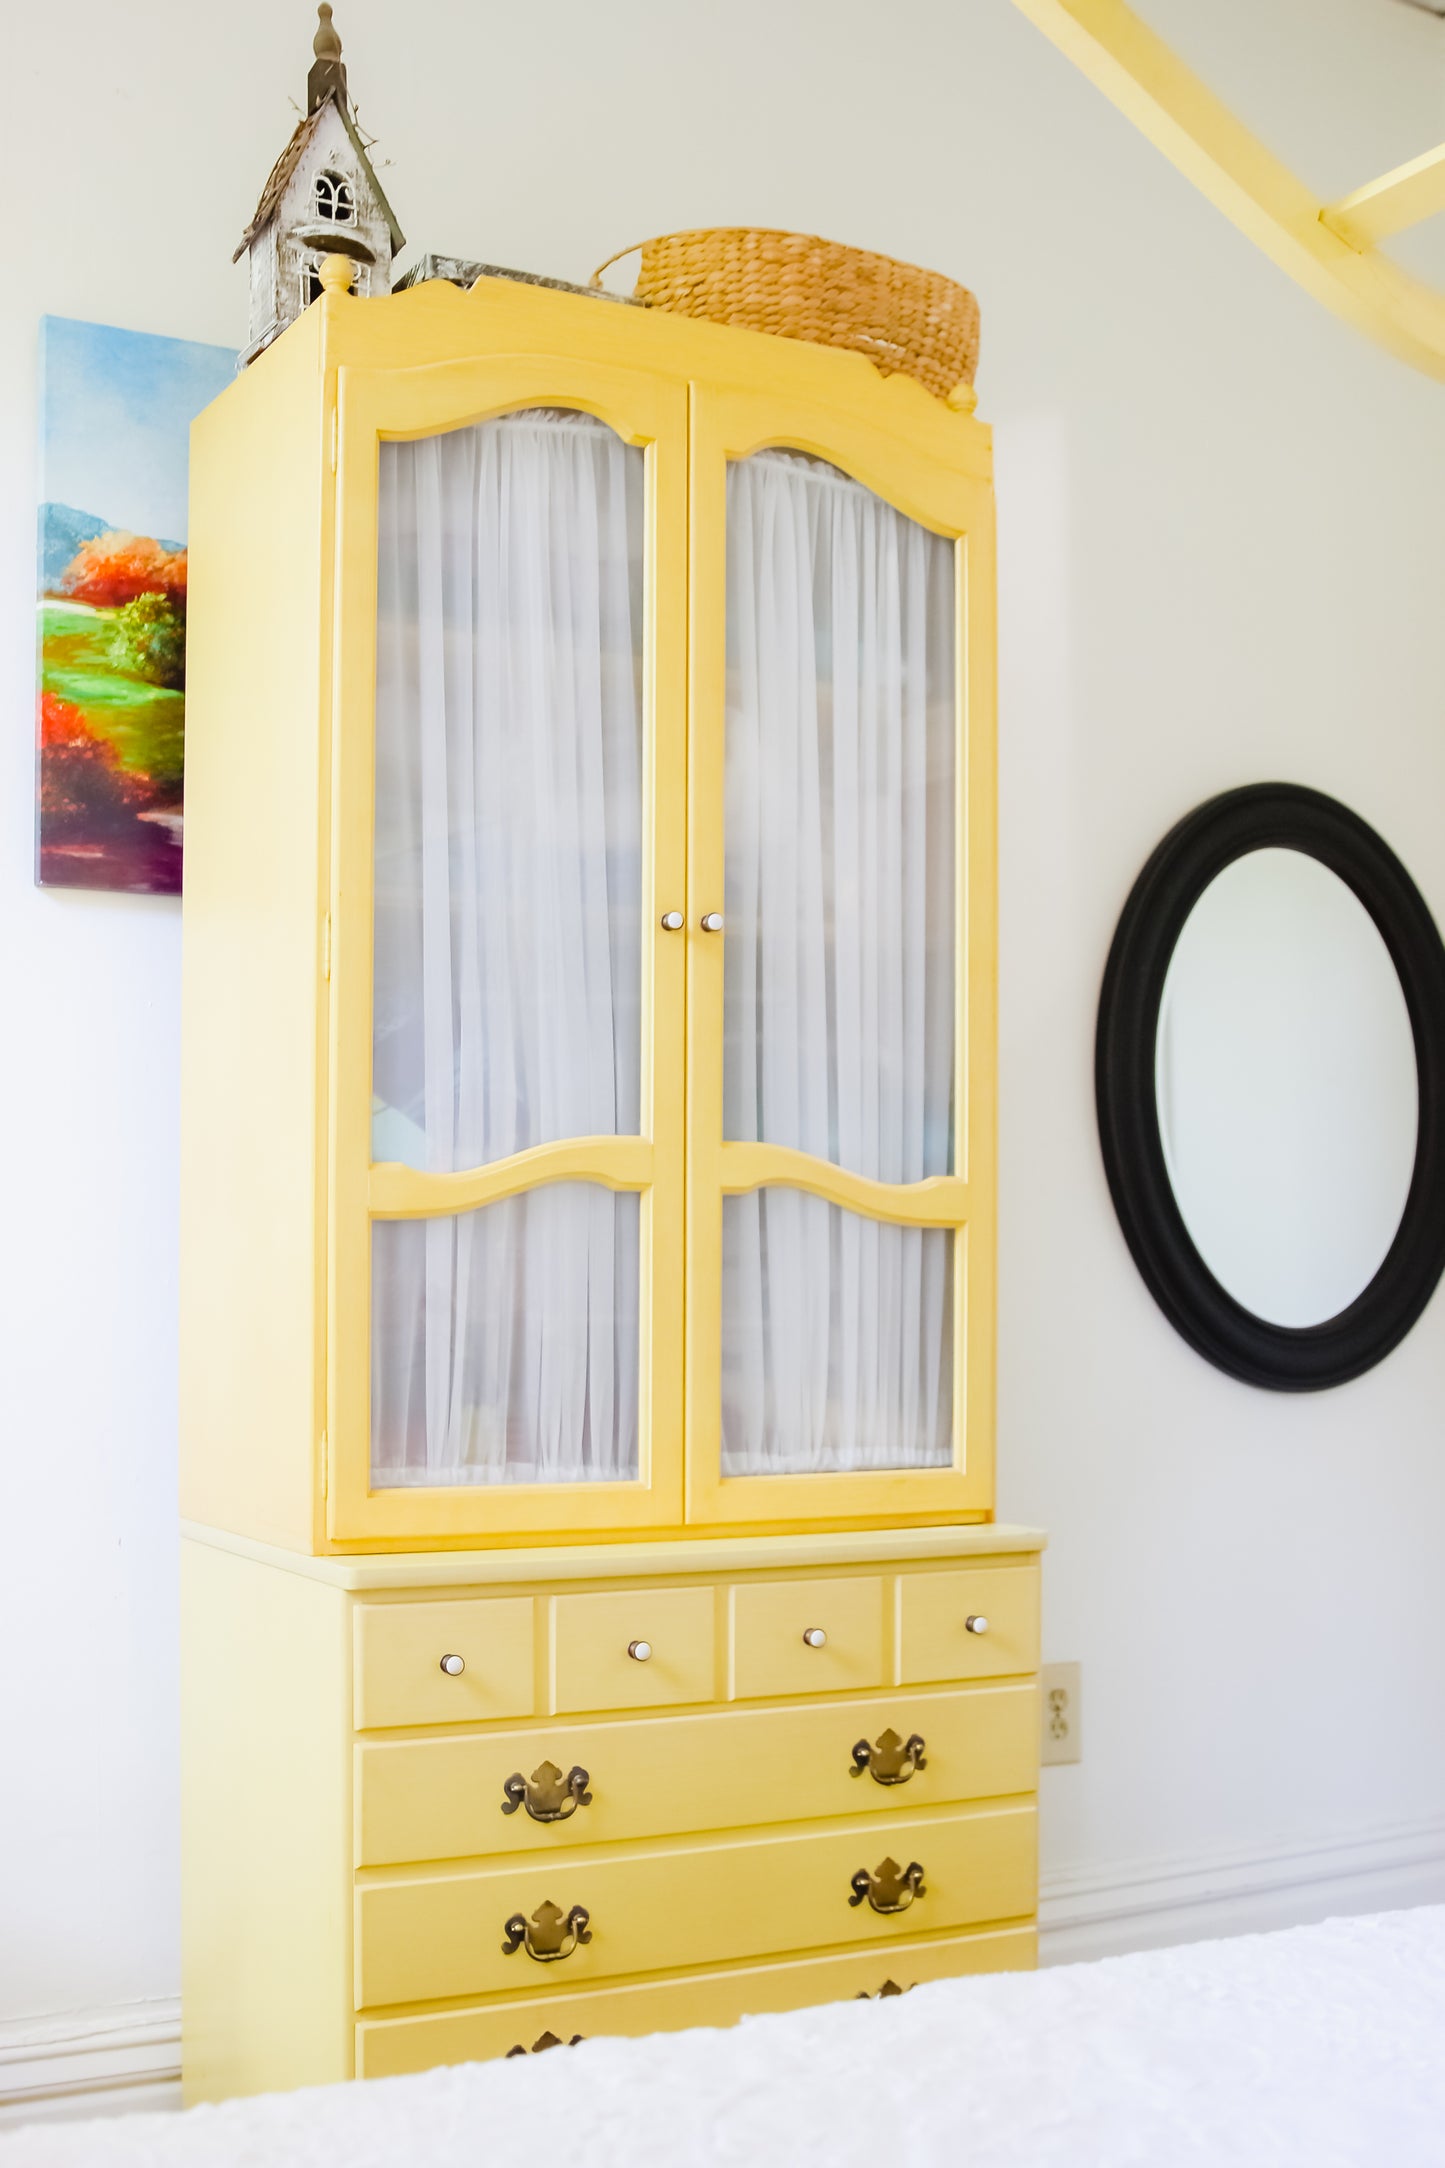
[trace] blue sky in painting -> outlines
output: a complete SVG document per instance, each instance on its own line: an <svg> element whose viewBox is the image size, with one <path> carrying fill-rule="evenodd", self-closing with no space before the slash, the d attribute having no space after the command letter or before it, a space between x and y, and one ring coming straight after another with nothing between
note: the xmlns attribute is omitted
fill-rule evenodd
<svg viewBox="0 0 1445 2168"><path fill-rule="evenodd" d="M188 423L234 378L235 356L230 349L47 316L41 331L41 498L92 514L114 527L179 542L187 538Z"/></svg>

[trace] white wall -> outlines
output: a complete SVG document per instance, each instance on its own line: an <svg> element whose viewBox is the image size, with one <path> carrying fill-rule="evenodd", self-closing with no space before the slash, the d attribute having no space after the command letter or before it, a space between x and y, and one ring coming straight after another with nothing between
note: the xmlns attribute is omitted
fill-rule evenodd
<svg viewBox="0 0 1445 2168"><path fill-rule="evenodd" d="M1338 1836L1391 1854L1387 1831L1445 1811L1437 1656L1445 1635L1445 1302L1372 1376L1332 1395L1294 1399L1245 1390L1199 1363L1153 1308L1111 1219L1090 1103L1093 1007L1112 924L1140 863L1167 825L1210 791L1273 775L1336 792L1382 829L1445 920L1444 388L1412 376L1306 301L1192 193L1002 0L727 0L480 9L457 0L345 0L339 16L363 120L381 133L387 183L413 243L572 276L648 231L732 219L810 228L887 249L970 280L984 301L983 411L998 424L1002 556L1003 1134L1001 1509L1050 1524L1047 1652L1085 1664L1086 1756L1047 1780L1046 1858L1056 1890L1130 1879L1139 1863L1295 1852ZM30 887L34 341L42 310L239 344L246 281L228 255L303 94L311 25L301 0L256 0L243 12L155 0L136 12L79 0L8 13L0 85L0 185L9 242L0 305L0 999L5 1186L0 1423L0 1909L0 2018L171 1996L176 1986L174 1532L177 905L37 892ZM1158 0L1154 13L1322 188L1344 188L1440 134L1445 27L1383 0Z"/></svg>

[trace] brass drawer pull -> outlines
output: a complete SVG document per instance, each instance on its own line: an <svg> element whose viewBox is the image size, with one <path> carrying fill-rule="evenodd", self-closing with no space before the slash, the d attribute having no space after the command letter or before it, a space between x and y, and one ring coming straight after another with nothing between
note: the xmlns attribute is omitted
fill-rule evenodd
<svg viewBox="0 0 1445 2168"><path fill-rule="evenodd" d="M885 1730L874 1745L870 1745L865 1737L852 1748L852 1775L858 1776L867 1771L879 1785L895 1785L907 1782L915 1772L927 1767L924 1755L925 1741L922 1735L914 1733L904 1742L892 1728Z"/></svg>
<svg viewBox="0 0 1445 2168"><path fill-rule="evenodd" d="M591 1942L590 1914L585 1907L576 1904L565 1914L549 1901L543 1901L529 1921L519 1912L505 1921L503 1953L509 1956L524 1946L528 1956L539 1962L559 1961L570 1956L578 1946Z"/></svg>
<svg viewBox="0 0 1445 2168"><path fill-rule="evenodd" d="M909 1992L913 1983L908 1987L903 1987L888 1977L875 1993L865 1990L860 1991L854 1999L888 1999L904 1995ZM515 2049L509 2052L513 2054L524 2051Z"/></svg>
<svg viewBox="0 0 1445 2168"><path fill-rule="evenodd" d="M579 2034L564 2042L560 2037L549 2031L545 2031L529 2048L520 2042L507 2051L504 2060L534 2054L563 2045L574 2046L581 2043L584 2037ZM881 1993L889 1992L886 1984Z"/></svg>
<svg viewBox="0 0 1445 2168"><path fill-rule="evenodd" d="M879 1914L896 1914L907 1910L918 1896L925 1894L922 1865L915 1861L903 1869L891 1858L886 1858L874 1872L861 1868L851 1877L849 1905L855 1907L866 1901Z"/></svg>
<svg viewBox="0 0 1445 2168"><path fill-rule="evenodd" d="M556 1822L570 1818L580 1806L589 1806L592 1801L589 1772L579 1765L574 1765L566 1776L550 1761L544 1761L528 1780L518 1771L504 1781L502 1814L511 1815L524 1805L530 1817L539 1822Z"/></svg>

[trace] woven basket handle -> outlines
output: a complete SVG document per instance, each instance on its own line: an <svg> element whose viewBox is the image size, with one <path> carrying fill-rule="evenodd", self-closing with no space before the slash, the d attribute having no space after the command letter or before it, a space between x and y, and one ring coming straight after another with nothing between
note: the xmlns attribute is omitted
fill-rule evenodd
<svg viewBox="0 0 1445 2168"><path fill-rule="evenodd" d="M589 280L589 288L601 290L603 275L607 269L628 255L643 250L652 245L652 239L620 249L607 258L592 273Z"/></svg>

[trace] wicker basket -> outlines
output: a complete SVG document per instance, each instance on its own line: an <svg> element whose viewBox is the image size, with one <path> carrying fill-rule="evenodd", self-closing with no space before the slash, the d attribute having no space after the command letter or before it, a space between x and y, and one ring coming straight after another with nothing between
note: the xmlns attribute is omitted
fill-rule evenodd
<svg viewBox="0 0 1445 2168"><path fill-rule="evenodd" d="M905 373L944 399L973 381L978 355L980 321L977 297L954 281L884 256L807 235L751 228L693 230L645 241L634 296L643 305L862 353L885 374ZM617 252L592 275L592 286L600 287L603 272L632 249Z"/></svg>

